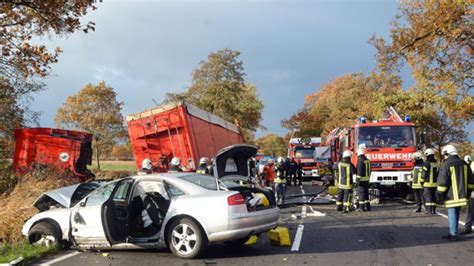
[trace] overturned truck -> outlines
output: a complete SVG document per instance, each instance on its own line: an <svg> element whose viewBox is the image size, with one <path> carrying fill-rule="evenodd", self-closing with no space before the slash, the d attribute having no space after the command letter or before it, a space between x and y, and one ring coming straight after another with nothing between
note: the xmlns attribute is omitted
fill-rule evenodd
<svg viewBox="0 0 474 266"><path fill-rule="evenodd" d="M83 180L93 177L92 173L87 169L87 165L90 165L92 161L92 134L82 132L51 128L24 128L14 130L15 140L15 147L13 161L13 168L16 174L24 174L34 169L46 167L52 167L69 171Z"/></svg>
<svg viewBox="0 0 474 266"><path fill-rule="evenodd" d="M168 172L170 160L174 157L180 158L181 166L187 171L194 171L201 157L206 157L211 158L221 149L227 146L244 142L244 141L237 126L197 107L187 103L169 103L158 107L135 114L131 114L126 117L133 153L137 168L140 169L143 160L148 157L152 162L153 172Z"/></svg>

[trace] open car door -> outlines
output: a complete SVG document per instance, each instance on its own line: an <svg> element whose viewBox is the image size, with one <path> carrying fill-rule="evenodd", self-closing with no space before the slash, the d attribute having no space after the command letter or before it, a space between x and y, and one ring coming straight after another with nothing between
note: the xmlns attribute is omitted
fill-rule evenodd
<svg viewBox="0 0 474 266"><path fill-rule="evenodd" d="M102 204L102 224L107 241L112 245L114 244L126 242L127 237L130 233L129 208L129 198L134 180L132 179L126 179L119 182L115 188L110 198Z"/></svg>

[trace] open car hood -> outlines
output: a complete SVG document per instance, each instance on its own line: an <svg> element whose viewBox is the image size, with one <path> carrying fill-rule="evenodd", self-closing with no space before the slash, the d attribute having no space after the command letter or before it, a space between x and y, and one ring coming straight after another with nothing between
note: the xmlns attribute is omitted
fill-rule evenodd
<svg viewBox="0 0 474 266"><path fill-rule="evenodd" d="M42 193L34 203L34 207L38 209L40 212L48 210L52 207L61 208L69 208L73 206L82 199L95 189L100 186L98 183L81 183L49 191Z"/></svg>
<svg viewBox="0 0 474 266"><path fill-rule="evenodd" d="M235 176L237 175L246 177L250 176L248 165L248 160L257 154L258 147L254 145L246 144L235 144L222 149L218 152L214 158L213 171L214 169L214 176L218 178L222 178L226 176Z"/></svg>

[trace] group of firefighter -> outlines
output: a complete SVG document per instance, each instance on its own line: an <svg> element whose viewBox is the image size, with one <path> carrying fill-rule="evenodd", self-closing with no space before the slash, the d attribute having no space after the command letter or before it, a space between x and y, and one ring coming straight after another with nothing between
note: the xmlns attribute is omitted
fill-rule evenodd
<svg viewBox="0 0 474 266"><path fill-rule="evenodd" d="M302 176L303 170L302 166L301 161L294 158L288 158L278 157L276 165L273 159L269 159L261 172L258 177L260 180L262 186L266 187L270 187L274 188L277 204L284 204L285 200L286 186L291 186L292 182L296 186L302 186Z"/></svg>
<svg viewBox="0 0 474 266"><path fill-rule="evenodd" d="M443 158L441 164L437 163L434 150L429 148L424 151L425 160L423 160L422 152L418 151L413 154L414 167L409 179L416 203L416 208L414 212L421 213L423 205L426 214L436 214L436 208L437 204L445 206L448 210L449 234L442 236L449 241L457 240L459 216L461 207L467 206L467 214L465 228L462 234L472 233L472 225L474 210L474 164L470 155L466 155L463 161L459 156L457 150L453 145L446 145L441 152ZM358 211L370 211L369 188L369 181L371 173L371 167L370 160L366 157L364 148L358 148L357 153L357 167L351 163L352 151L343 151L342 159L335 167L338 192L335 210L347 213L351 208L353 188L357 187L358 201Z"/></svg>
<svg viewBox="0 0 474 266"><path fill-rule="evenodd" d="M467 206L467 215L463 234L468 234L472 232L472 224L474 213L474 163L469 155L464 156L464 160L459 157L457 149L452 145L447 145L442 148L442 164L437 163L434 150L429 148L424 151L425 160L423 160L422 152L418 151L413 154L414 167L409 179L416 203L416 208L413 212L421 212L423 206L426 214L436 214L436 208L437 204L445 206L448 210L449 232L444 238L452 241L457 240L459 216L461 207ZM351 162L352 152L347 150L343 152L341 161L333 165L335 180L338 191L336 203L336 210L346 213L351 210L352 203L353 189L357 188L358 202L357 210L363 212L371 210L369 195L369 184L371 173L371 161L366 157L364 148L358 148L357 153L357 167ZM302 167L301 162L294 159L285 159L279 156L276 165L272 158L268 160L259 176L262 186L274 188L277 204L284 204L285 200L286 186L292 183L296 186L302 184ZM201 174L212 174L209 159L202 157L195 172ZM171 161L169 172L181 172L180 159L175 157ZM142 167L145 174L151 173L152 168L150 159L144 159ZM256 174L256 163L254 159L249 162L250 173Z"/></svg>

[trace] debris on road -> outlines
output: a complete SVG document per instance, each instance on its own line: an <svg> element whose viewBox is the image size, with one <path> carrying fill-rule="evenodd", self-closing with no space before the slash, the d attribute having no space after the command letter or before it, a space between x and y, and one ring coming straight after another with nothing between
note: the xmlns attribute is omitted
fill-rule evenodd
<svg viewBox="0 0 474 266"><path fill-rule="evenodd" d="M245 245L252 245L256 243L257 243L258 239L258 237L254 235L250 237L247 241L246 243L245 241Z"/></svg>
<svg viewBox="0 0 474 266"><path fill-rule="evenodd" d="M279 226L274 229L268 232L268 236L272 245L281 246L289 246L291 245L291 241L288 228L280 226Z"/></svg>

